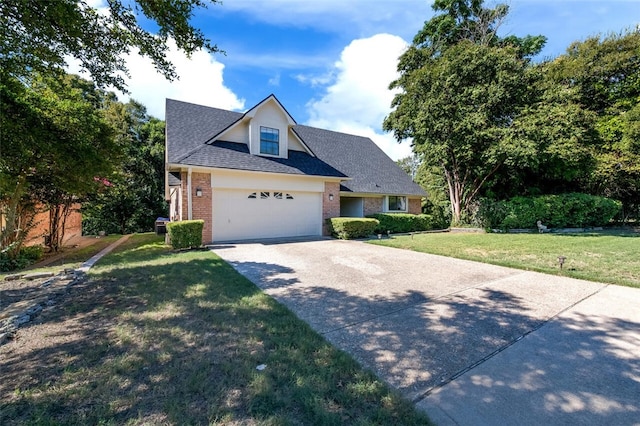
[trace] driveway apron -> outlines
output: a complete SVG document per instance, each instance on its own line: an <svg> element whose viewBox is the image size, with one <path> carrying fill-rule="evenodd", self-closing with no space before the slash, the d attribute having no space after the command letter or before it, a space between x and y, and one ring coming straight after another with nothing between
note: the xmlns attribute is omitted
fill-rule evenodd
<svg viewBox="0 0 640 426"><path fill-rule="evenodd" d="M519 270L351 241L317 240L290 242L256 242L212 246L216 253L267 293L285 305L336 346L349 353L425 411L439 424L541 424L640 424L640 290Z"/></svg>

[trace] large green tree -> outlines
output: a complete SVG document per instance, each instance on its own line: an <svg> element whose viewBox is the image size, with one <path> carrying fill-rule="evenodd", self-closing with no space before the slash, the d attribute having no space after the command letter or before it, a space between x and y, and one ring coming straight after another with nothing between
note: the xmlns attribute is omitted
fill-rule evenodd
<svg viewBox="0 0 640 426"><path fill-rule="evenodd" d="M90 6L83 0L58 0L46 1L24 0L1 0L0 8L0 70L15 77L28 78L34 70L42 74L58 73L64 68L67 57L75 58L100 87L113 86L123 91L127 88L122 75L128 74L123 56L135 47L141 55L151 58L159 72L169 79L177 78L174 67L167 59L168 40L173 38L178 48L190 54L201 48L214 52L218 50L199 29L193 27L190 23L194 10L217 2L217 0L106 0L106 12ZM147 30L151 25L146 21L150 21L158 30L153 32Z"/></svg>
<svg viewBox="0 0 640 426"><path fill-rule="evenodd" d="M584 191L585 186L595 167L593 152L599 138L596 129L596 115L582 106L577 90L561 82L555 81L549 77L550 63L546 62L534 66L530 71L538 75L532 90L532 101L514 117L509 137L511 144L519 146L519 155L508 158L502 167L489 183L484 194L495 199L504 199L519 195L532 195Z"/></svg>
<svg viewBox="0 0 640 426"><path fill-rule="evenodd" d="M525 157L533 148L514 137L513 124L519 113L534 101L534 96L530 88L534 86L538 74L530 72L529 57L538 52L545 42L543 37L533 37L500 39L495 31L508 12L508 6L500 5L493 9L483 8L481 0L435 0L433 7L439 14L432 18L416 36L412 45L400 58L398 69L401 77L390 85L390 89L401 89L392 102L393 110L383 123L384 130L392 131L398 140L411 139L415 151L421 154L428 166L440 167L447 184L453 223L459 223L487 182L504 163L518 157Z"/></svg>
<svg viewBox="0 0 640 426"><path fill-rule="evenodd" d="M627 215L640 216L640 30L636 29L616 34L590 37L583 41L573 43L564 54L548 64L548 79L573 90L581 107L595 116L595 127L600 139L594 146L594 156L595 166L584 189L593 193L622 200Z"/></svg>
<svg viewBox="0 0 640 426"><path fill-rule="evenodd" d="M91 82L69 75L59 78L37 75L30 77L30 84L26 85L11 76L0 81L0 131L2 138L0 145L0 207L6 222L6 228L2 231L1 240L3 249L12 246L12 251L18 250L21 242L29 229L22 216L25 206L70 204L73 200L95 189L94 177L109 174L120 151L112 136L112 131L99 109L99 99L104 95Z"/></svg>
<svg viewBox="0 0 640 426"><path fill-rule="evenodd" d="M155 220L158 216L167 217L167 207L164 197L164 147L165 129L163 121L148 115L145 107L134 101L123 104L111 99L105 111L108 120L116 132L116 138L124 148L125 157L119 168L104 181L100 190L90 195L83 206L83 232L92 234L102 231L113 233L145 232L153 230Z"/></svg>

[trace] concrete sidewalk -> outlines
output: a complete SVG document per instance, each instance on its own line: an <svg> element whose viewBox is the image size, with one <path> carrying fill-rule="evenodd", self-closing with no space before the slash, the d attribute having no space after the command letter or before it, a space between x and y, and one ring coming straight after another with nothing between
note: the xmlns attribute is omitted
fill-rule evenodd
<svg viewBox="0 0 640 426"><path fill-rule="evenodd" d="M584 419L597 419L597 424L635 424L640 408L640 340L640 291L595 283L349 241L323 240L289 243L252 243L215 246L214 251L272 296L283 303L338 347L350 353L363 364L415 402L438 422L454 424L530 424L544 422L554 424L583 423ZM505 358L518 350L523 352L508 363ZM491 366L495 369L478 376L473 374ZM628 308L619 309L621 297ZM536 374L546 380L533 381Z"/></svg>

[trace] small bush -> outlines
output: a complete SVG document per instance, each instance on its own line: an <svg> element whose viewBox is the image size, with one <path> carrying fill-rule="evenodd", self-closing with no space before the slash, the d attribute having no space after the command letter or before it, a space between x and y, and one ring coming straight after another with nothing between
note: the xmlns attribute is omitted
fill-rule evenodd
<svg viewBox="0 0 640 426"><path fill-rule="evenodd" d="M167 223L167 230L171 243L173 249L178 249L202 247L202 232L204 224L204 220L184 220L186 221L172 222Z"/></svg>
<svg viewBox="0 0 640 426"><path fill-rule="evenodd" d="M8 251L0 252L0 272L7 272L15 270L23 269L29 265L37 262L43 257L44 251L42 246L27 246L21 248L17 256L13 257L8 254Z"/></svg>
<svg viewBox="0 0 640 426"><path fill-rule="evenodd" d="M379 225L375 230L376 233L382 233L386 234L388 230L392 233L401 233L430 230L435 228L435 222L431 215L422 214L418 215L398 213L379 213L370 215L366 217L376 219L379 221Z"/></svg>
<svg viewBox="0 0 640 426"><path fill-rule="evenodd" d="M42 258L44 254L44 250L42 246L37 245L35 246L28 246L20 248L20 256L25 258L31 262L37 262Z"/></svg>
<svg viewBox="0 0 640 426"><path fill-rule="evenodd" d="M619 201L597 196L580 193L569 193L556 195L546 195L535 197L515 197L507 201L499 201L493 202L484 200L482 208L483 224L489 228L509 229L518 228L535 228L538 219L551 228L600 226L607 225L620 211L622 206Z"/></svg>
<svg viewBox="0 0 640 426"><path fill-rule="evenodd" d="M377 219L369 218L357 218L340 217L336 218L331 218L327 219L327 224L332 235L335 237L342 239L350 239L367 237L373 234L375 229L379 226L379 222Z"/></svg>

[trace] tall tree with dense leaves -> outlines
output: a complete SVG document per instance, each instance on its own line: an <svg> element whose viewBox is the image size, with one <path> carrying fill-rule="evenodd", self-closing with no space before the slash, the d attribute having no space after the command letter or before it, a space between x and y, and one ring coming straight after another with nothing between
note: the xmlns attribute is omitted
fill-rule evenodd
<svg viewBox="0 0 640 426"><path fill-rule="evenodd" d="M640 216L640 29L600 37L591 37L583 41L573 43L565 53L549 64L548 79L570 88L576 92L578 101L583 108L596 116L596 128L600 138L599 143L594 147L596 164L586 189L593 193L622 200L627 215Z"/></svg>
<svg viewBox="0 0 640 426"><path fill-rule="evenodd" d="M513 138L512 125L517 115L534 100L531 90L537 75L530 72L529 57L540 50L544 43L544 37L533 37L500 39L496 33L498 26L509 10L507 6L499 5L494 9L483 9L481 0L435 0L433 7L440 14L431 19L416 36L412 45L400 58L399 65L400 78L391 84L390 89L401 89L392 102L393 110L383 123L384 130L392 131L398 140L412 139L414 150L422 155L427 165L440 167L447 183L453 223L459 223L486 183L507 160L526 154L531 148Z"/></svg>
<svg viewBox="0 0 640 426"><path fill-rule="evenodd" d="M0 82L0 130L2 137L0 148L0 203L7 226L2 232L2 248L12 245L14 251L18 250L22 239L29 230L20 221L19 211L26 205L44 204L50 207L65 204L94 190L96 184L94 177L110 173L119 156L119 146L115 144L110 127L99 109L99 99L104 95L93 84L76 76L65 75L62 79L36 75L30 78L30 85L26 85L14 78L6 78Z"/></svg>
<svg viewBox="0 0 640 426"><path fill-rule="evenodd" d="M112 99L106 109L108 120L116 131L116 139L124 146L125 158L120 167L108 179L100 190L90 196L83 207L83 232L92 234L101 231L112 233L145 232L153 230L155 219L159 216L165 217L167 213L167 206L163 196L164 192L164 122L148 115L145 107L133 100L124 105Z"/></svg>
<svg viewBox="0 0 640 426"><path fill-rule="evenodd" d="M171 81L177 77L174 67L167 59L168 39L174 40L177 48L189 54L202 48L214 53L219 49L208 40L200 30L192 26L190 22L195 10L217 2L217 0L107 0L105 10L98 10L83 0L36 1L32 0L1 0L0 6L0 68L6 74L24 79L29 77L34 70L42 74L60 73L64 68L67 56L79 61L82 68L88 71L93 81L101 87L112 86L125 92L126 86L122 75L128 75L123 55L134 49L152 60L158 71ZM158 27L156 33L145 30L141 22L148 19Z"/></svg>
<svg viewBox="0 0 640 426"><path fill-rule="evenodd" d="M496 199L505 199L520 195L529 195L552 194L583 191L595 167L594 148L598 143L599 137L596 128L596 115L582 106L577 90L567 85L549 78L549 68L553 65L552 61L535 65L530 71L539 75L532 90L537 94L529 105L522 109L512 122L509 138L513 144L521 146L520 155L509 158L487 187L484 195Z"/></svg>

